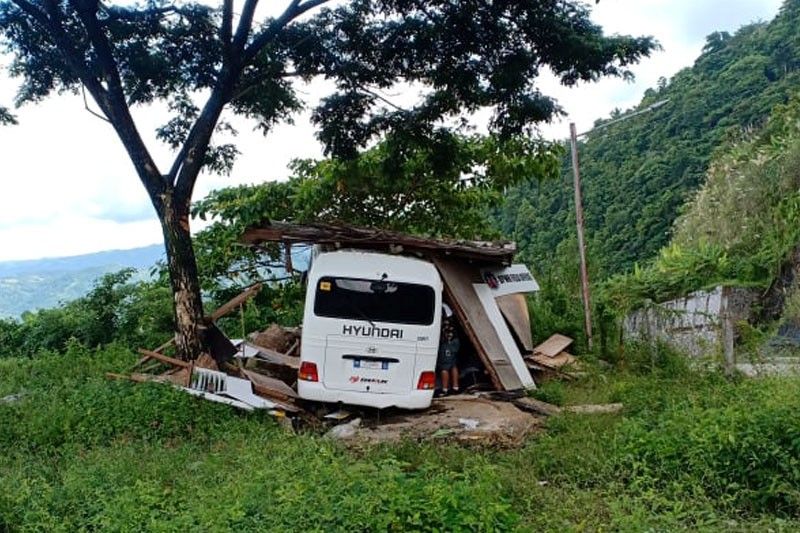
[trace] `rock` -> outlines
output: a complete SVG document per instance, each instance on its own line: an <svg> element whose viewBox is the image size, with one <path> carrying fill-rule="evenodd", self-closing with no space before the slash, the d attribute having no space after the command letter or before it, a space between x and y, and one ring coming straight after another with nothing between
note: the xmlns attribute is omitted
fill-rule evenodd
<svg viewBox="0 0 800 533"><path fill-rule="evenodd" d="M24 392L18 392L20 393L12 394L8 395L2 398L0 398L0 403L13 403L18 401L24 396Z"/></svg>
<svg viewBox="0 0 800 533"><path fill-rule="evenodd" d="M361 418L357 418L347 423L338 425L327 432L325 436L328 438L339 440L346 440L351 439L356 436L361 423Z"/></svg>

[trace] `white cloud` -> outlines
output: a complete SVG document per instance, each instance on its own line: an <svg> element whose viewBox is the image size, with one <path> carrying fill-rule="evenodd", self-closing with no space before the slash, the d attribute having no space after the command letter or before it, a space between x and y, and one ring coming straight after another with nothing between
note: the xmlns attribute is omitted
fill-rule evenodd
<svg viewBox="0 0 800 533"><path fill-rule="evenodd" d="M0 260L9 260L26 259L34 257L57 257L83 254L103 250L132 248L160 242L161 234L158 222L154 217L150 220L122 223L79 215L59 215L45 222L24 223L8 228L0 228Z"/></svg>
<svg viewBox="0 0 800 533"><path fill-rule="evenodd" d="M80 96L55 96L35 106L28 105L19 112L20 125L0 129L0 260L65 255L148 244L160 241L160 231L146 195L110 125L86 113ZM634 68L637 78L633 85L620 80L607 80L566 90L551 77L541 79L542 92L556 96L568 114L564 120L542 127L543 134L553 138L566 137L568 121L575 121L581 131L590 128L593 122L616 108L627 108L637 103L646 87L654 86L660 76L670 77L682 67L689 66L700 52L706 34L718 30L735 31L739 26L760 19L773 18L782 0L601 0L596 6L592 1L593 17L610 34L653 34L665 48ZM281 125L265 139L246 124L235 121L241 135L236 142L242 154L231 177L201 176L195 195L197 199L215 187L286 178L288 161L296 157L317 157L322 154L306 114L296 117L296 125ZM154 129L163 119L163 108L149 107L136 112L140 131L152 142ZM12 101L15 82L0 74L0 104ZM157 161L166 168L170 153L161 145L151 142ZM323 93L318 87L307 88L310 98Z"/></svg>

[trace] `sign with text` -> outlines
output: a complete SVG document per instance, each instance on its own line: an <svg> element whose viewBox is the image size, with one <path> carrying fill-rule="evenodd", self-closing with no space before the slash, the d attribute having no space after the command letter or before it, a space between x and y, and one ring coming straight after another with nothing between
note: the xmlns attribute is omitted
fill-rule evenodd
<svg viewBox="0 0 800 533"><path fill-rule="evenodd" d="M505 268L497 268L481 269L481 275L484 282L491 290L493 297L501 296L509 294L520 293L535 292L539 290L539 286L525 264L516 264Z"/></svg>

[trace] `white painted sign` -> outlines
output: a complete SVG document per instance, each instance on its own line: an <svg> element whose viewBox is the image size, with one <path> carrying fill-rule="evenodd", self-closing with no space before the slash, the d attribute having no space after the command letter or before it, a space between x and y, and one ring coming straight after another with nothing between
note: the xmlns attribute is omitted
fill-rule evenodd
<svg viewBox="0 0 800 533"><path fill-rule="evenodd" d="M533 292L539 291L539 286L525 264L516 264L505 268L501 268L481 269L481 275L484 282L491 290L491 294L495 297L509 294Z"/></svg>

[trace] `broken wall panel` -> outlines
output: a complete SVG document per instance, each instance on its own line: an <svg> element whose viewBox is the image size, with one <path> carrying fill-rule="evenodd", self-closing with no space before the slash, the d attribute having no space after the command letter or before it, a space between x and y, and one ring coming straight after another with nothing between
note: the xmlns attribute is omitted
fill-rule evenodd
<svg viewBox="0 0 800 533"><path fill-rule="evenodd" d="M486 368L495 387L500 390L517 390L523 388L523 384L509 360L502 342L490 320L478 296L473 287L473 283L481 282L478 271L470 265L459 261L436 258L434 262L443 280L445 292L453 309L468 337L475 347L479 357Z"/></svg>
<svg viewBox="0 0 800 533"><path fill-rule="evenodd" d="M533 379L514 338L496 302L492 289L485 284L473 284L473 288L479 299L486 313L500 340L505 353L506 358L514 369L521 383L523 388L528 389L535 388L535 384Z"/></svg>

